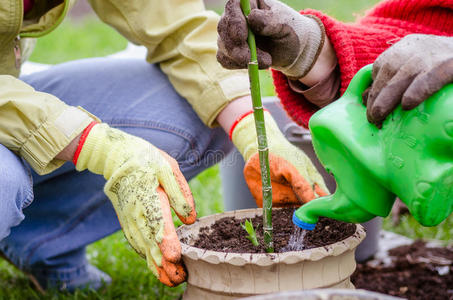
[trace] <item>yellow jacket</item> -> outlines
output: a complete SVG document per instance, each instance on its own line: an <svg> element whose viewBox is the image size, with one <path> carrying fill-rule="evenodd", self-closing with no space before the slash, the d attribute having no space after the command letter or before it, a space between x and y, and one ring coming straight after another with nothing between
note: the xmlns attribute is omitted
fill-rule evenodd
<svg viewBox="0 0 453 300"><path fill-rule="evenodd" d="M160 63L161 68L168 76L175 89L188 100L203 122L212 127L218 114L232 99L249 94L248 79L245 71L231 71L223 69L215 59L217 34L216 29L219 16L213 12L206 11L202 0L88 0L102 21L112 26L133 43L146 46L148 50L147 60L151 63ZM20 66L28 52L26 45L34 38L42 36L51 31L62 21L73 0L35 0L35 5L25 21L23 14L23 0L0 1L0 143L26 159L38 173L43 174L50 172L62 165L63 161L57 161L54 157L70 143L95 117L82 109L69 106L50 94L38 92L15 77L19 76Z"/></svg>

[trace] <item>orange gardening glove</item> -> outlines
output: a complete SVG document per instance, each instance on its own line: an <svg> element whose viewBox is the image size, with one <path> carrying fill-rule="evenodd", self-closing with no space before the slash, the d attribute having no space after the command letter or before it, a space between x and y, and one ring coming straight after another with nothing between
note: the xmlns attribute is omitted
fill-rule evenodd
<svg viewBox="0 0 453 300"><path fill-rule="evenodd" d="M265 124L269 149L269 158L270 172L273 195L273 204L277 207L298 206L311 200L321 196L327 195L327 189L323 179L311 161L304 152L289 142L281 132L271 115L265 110ZM249 113L233 126L231 136L233 142L244 158L246 164L244 168L244 175L248 186L258 205L262 207L262 191L261 174L259 160L259 155L257 149L257 137L253 114Z"/></svg>
<svg viewBox="0 0 453 300"><path fill-rule="evenodd" d="M188 185L175 160L143 139L133 136L104 124L97 124L92 127L85 129L74 157L74 162L78 171L87 170L97 174L102 174L107 181L103 190L112 203L122 227L124 233L132 248L141 256L147 260L148 267L161 282L169 286L175 286L186 280L187 276L181 261L181 246L175 230L170 209L171 206L183 223L190 224L196 220L195 205Z"/></svg>

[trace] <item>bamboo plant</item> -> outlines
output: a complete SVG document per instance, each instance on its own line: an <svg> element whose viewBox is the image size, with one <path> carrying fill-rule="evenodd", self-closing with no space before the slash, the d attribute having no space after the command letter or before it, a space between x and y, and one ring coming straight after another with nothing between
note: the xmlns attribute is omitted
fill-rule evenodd
<svg viewBox="0 0 453 300"><path fill-rule="evenodd" d="M259 73L257 57L257 53L255 39L253 32L248 27L248 44L250 49L251 59L248 65L248 70L254 114L255 125L257 134L258 144L258 149L262 182L263 206L263 229L264 241L267 252L274 252L273 243L272 209L272 191L268 155L268 147L266 133L263 107L261 99L259 77ZM246 17L249 15L251 9L249 0L240 0L241 7L243 12Z"/></svg>
<svg viewBox="0 0 453 300"><path fill-rule="evenodd" d="M259 243L257 238L255 229L251 220L246 220L241 226L248 234L247 239L249 239L251 243L255 246L259 246Z"/></svg>

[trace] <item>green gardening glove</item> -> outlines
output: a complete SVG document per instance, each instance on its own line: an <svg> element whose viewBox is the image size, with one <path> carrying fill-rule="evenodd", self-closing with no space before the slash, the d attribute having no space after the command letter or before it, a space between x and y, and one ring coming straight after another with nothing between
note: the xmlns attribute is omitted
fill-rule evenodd
<svg viewBox="0 0 453 300"><path fill-rule="evenodd" d="M147 260L148 267L161 282L169 286L174 286L186 280L186 274L181 261L181 247L173 223L170 208L171 206L182 222L189 224L194 222L196 218L194 202L188 185L175 160L146 141L142 139L110 127L106 124L96 124L92 128L86 127L74 159L78 172L87 169L93 173L100 174L107 180L104 191L112 203L127 239L136 252Z"/></svg>
<svg viewBox="0 0 453 300"><path fill-rule="evenodd" d="M293 206L298 206L319 196L326 195L327 189L322 177L306 154L288 141L279 129L276 123L269 112L264 112L265 120L265 124L269 149L269 160L270 172L273 196L273 205L278 207ZM258 205L262 207L262 188L260 167L257 143L257 137L254 120L254 116L250 113L241 119L232 129L232 140L235 145L244 158L246 164L244 168L244 175L248 186Z"/></svg>

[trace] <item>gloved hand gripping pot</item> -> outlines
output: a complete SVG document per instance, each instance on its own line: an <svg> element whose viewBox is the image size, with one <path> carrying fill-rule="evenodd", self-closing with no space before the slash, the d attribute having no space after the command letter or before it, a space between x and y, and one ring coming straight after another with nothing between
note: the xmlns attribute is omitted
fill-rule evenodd
<svg viewBox="0 0 453 300"><path fill-rule="evenodd" d="M87 169L94 173L103 175L107 181L103 191L111 201L116 212L124 233L132 248L141 256L147 260L148 267L161 282L169 286L177 285L186 280L186 273L182 265L181 256L181 247L173 223L170 208L171 206L183 223L190 224L196 220L196 215L194 203L189 187L175 160L143 139L133 136L104 124L97 124L93 123L83 132L78 148L74 157L74 162L78 171Z"/></svg>

